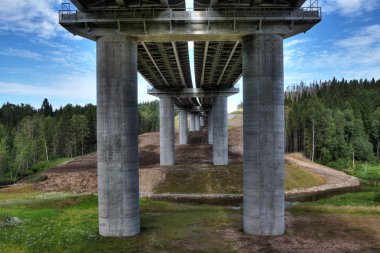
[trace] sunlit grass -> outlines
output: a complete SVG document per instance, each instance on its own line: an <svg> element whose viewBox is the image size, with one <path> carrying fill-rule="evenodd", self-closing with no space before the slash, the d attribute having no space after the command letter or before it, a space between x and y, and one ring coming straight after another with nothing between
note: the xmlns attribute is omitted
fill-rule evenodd
<svg viewBox="0 0 380 253"><path fill-rule="evenodd" d="M167 172L165 181L158 185L155 190L156 193L195 193L218 194L243 194L243 164L232 164L224 166L212 166L196 171L179 171ZM297 188L304 188L318 186L324 184L325 180L322 176L314 174L296 165L286 164L285 167L285 189L289 190Z"/></svg>
<svg viewBox="0 0 380 253"><path fill-rule="evenodd" d="M305 188L317 186L322 185L326 182L325 178L323 176L312 173L304 169L303 168L293 164L286 164L285 167L285 189L288 190L299 188Z"/></svg>
<svg viewBox="0 0 380 253"><path fill-rule="evenodd" d="M225 227L231 222L229 217L234 214L240 214L240 211L236 211L223 207L162 202L162 201L141 200L141 225L142 233L138 236L126 238L106 238L98 235L98 213L96 196L79 196L73 197L69 196L62 199L54 199L44 198L25 201L21 204L0 207L0 213L6 213L11 216L18 217L23 222L19 225L0 228L0 252L139 252L188 252L190 247L196 251L209 252L234 252L228 247L214 235L216 230ZM46 193L41 193L43 197Z"/></svg>

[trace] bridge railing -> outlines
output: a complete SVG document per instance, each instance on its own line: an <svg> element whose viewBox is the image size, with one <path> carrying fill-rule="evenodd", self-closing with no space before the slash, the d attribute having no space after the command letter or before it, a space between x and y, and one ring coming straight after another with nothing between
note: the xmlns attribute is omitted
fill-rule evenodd
<svg viewBox="0 0 380 253"><path fill-rule="evenodd" d="M295 9L291 8L270 7L266 8L243 8L239 7L231 8L222 8L218 8L197 10L189 9L147 8L121 9L106 9L84 12L64 9L59 11L59 19L63 22L67 21L70 22L82 20L127 20L136 21L140 20L171 21L203 21L245 19L279 19L290 20L295 19L300 20L305 19L320 19L322 15L321 7L308 7Z"/></svg>

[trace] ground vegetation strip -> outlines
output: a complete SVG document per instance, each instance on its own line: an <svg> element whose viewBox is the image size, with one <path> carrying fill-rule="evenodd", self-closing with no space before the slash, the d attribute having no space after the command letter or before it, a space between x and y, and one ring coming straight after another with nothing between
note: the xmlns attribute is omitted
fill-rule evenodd
<svg viewBox="0 0 380 253"><path fill-rule="evenodd" d="M365 184L356 191L304 203L295 202L287 204L286 219L286 235L275 237L262 237L246 235L242 230L243 218L242 205L225 202L222 206L188 203L165 202L142 198L140 202L141 210L141 232L138 236L127 238L105 238L98 235L98 221L97 196L90 192L96 192L96 154L91 154L83 157L67 161L40 174L48 177L32 184L23 183L0 190L0 252L146 252L324 252L380 252L380 188L373 177L380 168L378 164L372 164L362 169L357 165L351 172L360 176ZM236 186L241 179L242 167L242 115L236 114L229 122L229 145L230 166L212 167L212 146L207 143L207 132L205 128L198 132L188 134L191 145L176 145L177 164L173 166L159 166L159 133L146 133L139 136L140 164L140 186L146 191L155 191L164 185L168 189L164 191L181 190L187 193L230 189L236 192ZM323 183L335 183L336 177L326 177L325 166L320 168L300 154L287 154L286 162L296 159L301 166L296 166L293 162L288 176L294 188L315 181L307 177L318 175L315 179L316 183L323 176ZM25 183L36 179L26 177ZM178 179L183 185L173 185ZM350 179L346 174L342 179ZM323 173L315 174L318 169ZM313 170L307 170L312 164ZM340 175L344 173L333 171Z"/></svg>
<svg viewBox="0 0 380 253"><path fill-rule="evenodd" d="M26 104L16 105L9 103L4 104L0 109L0 186L12 183L22 178L41 170L36 168L45 168L51 166L55 161L65 157L73 157L90 153L96 151L96 106L90 104L83 106L69 104L54 111L48 100L44 99L40 109L36 109ZM157 131L159 126L158 101L139 104L139 133Z"/></svg>
<svg viewBox="0 0 380 253"><path fill-rule="evenodd" d="M141 209L141 232L138 236L127 238L106 238L98 235L97 195L62 193L44 193L34 190L31 185L20 185L0 190L1 199L0 206L0 252L64 252L92 252L226 252L377 252L380 248L380 213L367 213L361 209L367 205L351 206L357 212L332 212L323 204L316 202L320 209L317 214L315 210L301 209L302 205L296 206L288 210L285 217L287 229L285 235L277 237L260 237L247 235L242 232L242 209L228 206L216 206L158 201L142 199L140 203Z"/></svg>

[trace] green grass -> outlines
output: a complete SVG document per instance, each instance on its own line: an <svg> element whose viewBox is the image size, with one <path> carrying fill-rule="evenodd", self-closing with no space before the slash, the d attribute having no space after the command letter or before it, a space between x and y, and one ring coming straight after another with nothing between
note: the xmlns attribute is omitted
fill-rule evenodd
<svg viewBox="0 0 380 253"><path fill-rule="evenodd" d="M285 190L289 190L297 188L305 188L317 186L324 184L326 181L323 177L319 175L313 174L298 166L291 164L286 164L285 167Z"/></svg>
<svg viewBox="0 0 380 253"><path fill-rule="evenodd" d="M360 192L347 193L313 202L306 202L291 208L292 211L297 212L306 212L329 213L340 213L363 214L380 214L380 164L359 162L355 162L356 164L355 169L351 166L350 161L342 159L334 162L330 162L328 165L332 167L354 176L360 178L362 183L362 187Z"/></svg>
<svg viewBox="0 0 380 253"><path fill-rule="evenodd" d="M239 109L237 110L230 113L231 114L243 114L243 109Z"/></svg>
<svg viewBox="0 0 380 253"><path fill-rule="evenodd" d="M341 159L341 160L330 162L327 164L328 166L344 172L351 175L365 180L372 179L376 179L380 181L380 163L367 163L359 161L355 161L355 167L352 166L352 161L350 160Z"/></svg>
<svg viewBox="0 0 380 253"><path fill-rule="evenodd" d="M73 158L57 158L59 159L55 159L47 161L40 161L38 162L30 168L28 170L24 175L18 177L16 181L22 180L23 182L25 181L35 183L39 181L42 181L46 179L38 173L45 171L58 165L67 163L73 160ZM13 184L13 180L11 180L9 175L5 175L4 177L0 178L0 185L8 185Z"/></svg>
<svg viewBox="0 0 380 253"><path fill-rule="evenodd" d="M142 233L138 236L127 238L106 238L98 236L98 224L97 197L88 195L74 196L68 196L57 199L46 198L43 193L33 192L39 198L32 201L20 197L18 203L6 206L0 206L0 214L21 219L22 224L14 226L3 226L0 230L0 252L98 252L187 252L192 250L196 252L234 252L230 246L226 245L217 230L227 228L232 220L236 220L236 216L241 216L241 212L222 207L202 205L195 205L146 200L141 200L141 225Z"/></svg>
<svg viewBox="0 0 380 253"><path fill-rule="evenodd" d="M218 193L222 194L229 193L242 193L242 164L232 164L225 166L210 166L204 169L196 171L176 171L167 173L165 181L157 186L155 190L156 193Z"/></svg>
<svg viewBox="0 0 380 253"><path fill-rule="evenodd" d="M56 159L47 161L43 161L37 162L34 166L29 169L31 173L33 173L45 171L60 164L64 164L69 162L73 160L73 158L60 158Z"/></svg>
<svg viewBox="0 0 380 253"><path fill-rule="evenodd" d="M207 168L195 171L176 171L167 173L165 181L157 186L155 190L156 193L197 193L220 194L239 194L243 193L243 169L241 164L232 164L224 166L210 166ZM286 164L285 169L285 186L286 190L297 188L305 188L321 185L326 182L323 177L311 173L297 166Z"/></svg>
<svg viewBox="0 0 380 253"><path fill-rule="evenodd" d="M370 164L361 163L357 164L355 169L353 169L354 172L352 173L353 175L362 179L378 179L380 182L380 164Z"/></svg>

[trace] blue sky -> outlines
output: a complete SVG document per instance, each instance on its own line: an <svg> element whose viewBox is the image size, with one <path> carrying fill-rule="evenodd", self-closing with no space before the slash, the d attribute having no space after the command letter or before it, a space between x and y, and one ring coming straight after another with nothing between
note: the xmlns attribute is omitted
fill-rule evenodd
<svg viewBox="0 0 380 253"><path fill-rule="evenodd" d="M7 102L30 104L38 109L46 96L55 108L69 103L83 105L89 103L96 103L95 43L72 35L58 25L58 10L63 0L2 0L2 5L7 7L0 9L0 105ZM314 80L327 80L336 77L340 79L380 78L380 0L326 0L319 1L323 9L323 21L305 34L300 34L284 41L285 86L301 82L309 83ZM156 99L146 94L148 84L139 76L139 102ZM242 99L241 93L229 98L229 111L233 111ZM237 85L242 89L241 80Z"/></svg>

